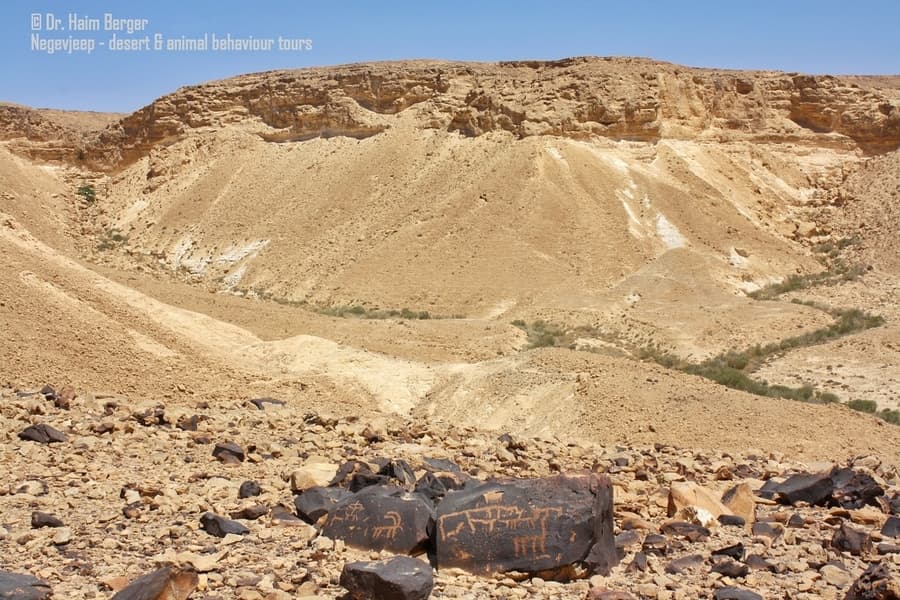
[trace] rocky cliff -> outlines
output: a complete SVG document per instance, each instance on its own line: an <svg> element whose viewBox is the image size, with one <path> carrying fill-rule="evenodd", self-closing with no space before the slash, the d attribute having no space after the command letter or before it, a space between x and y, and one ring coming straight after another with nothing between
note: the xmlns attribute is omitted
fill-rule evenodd
<svg viewBox="0 0 900 600"><path fill-rule="evenodd" d="M387 62L259 73L183 88L82 139L79 133L37 117L22 118L21 109L5 107L0 112L0 134L5 138L23 137L44 145L19 144L19 152L54 160L85 157L90 166L105 169L120 167L146 154L153 145L172 142L192 129L242 123L261 126L260 134L268 141L295 141L321 136L368 137L393 126L389 115L416 108L419 125L477 136L494 131L506 131L518 137L546 135L580 138L595 136L632 140L684 139L790 141L830 145L858 146L868 153L880 153L900 147L900 98L884 79L842 78L767 71L730 71L690 68L643 59L586 57L547 62L460 63L431 61Z"/></svg>
<svg viewBox="0 0 900 600"><path fill-rule="evenodd" d="M110 168L134 160L156 144L174 140L190 129L244 122L264 124L264 138L274 141L300 140L318 136L368 137L392 126L388 116L415 107L422 127L458 131L467 137L505 130L518 137L547 135L581 138L593 136L651 141L663 138L754 139L769 141L802 141L828 145L854 145L870 153L889 151L900 146L900 100L888 93L830 76L695 69L641 59L574 58L552 62L458 63L428 61L368 64L261 73L184 88L158 100L99 133L86 143L90 162Z"/></svg>

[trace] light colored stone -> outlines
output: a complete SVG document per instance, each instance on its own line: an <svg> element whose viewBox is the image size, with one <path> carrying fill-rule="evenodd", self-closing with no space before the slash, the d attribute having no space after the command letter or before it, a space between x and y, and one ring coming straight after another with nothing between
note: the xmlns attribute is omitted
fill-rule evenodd
<svg viewBox="0 0 900 600"><path fill-rule="evenodd" d="M308 462L292 472L290 477L292 490L296 493L317 486L324 486L328 485L337 473L339 466L333 463L323 462Z"/></svg>
<svg viewBox="0 0 900 600"><path fill-rule="evenodd" d="M71 529L68 527L62 527L57 530L53 536L52 541L54 545L65 545L71 542L73 535Z"/></svg>
<svg viewBox="0 0 900 600"><path fill-rule="evenodd" d="M717 494L693 482L674 482L670 487L667 506L667 514L672 518L688 507L693 507L697 509L702 509L714 520L723 514L731 514L729 509L721 502Z"/></svg>
<svg viewBox="0 0 900 600"><path fill-rule="evenodd" d="M841 588L848 586L852 581L851 575L846 571L834 565L825 565L820 570L823 579L830 585Z"/></svg>
<svg viewBox="0 0 900 600"><path fill-rule="evenodd" d="M752 524L756 519L756 509L757 499L749 483L743 482L727 490L723 497L723 502L727 509L731 514L742 517L748 525Z"/></svg>

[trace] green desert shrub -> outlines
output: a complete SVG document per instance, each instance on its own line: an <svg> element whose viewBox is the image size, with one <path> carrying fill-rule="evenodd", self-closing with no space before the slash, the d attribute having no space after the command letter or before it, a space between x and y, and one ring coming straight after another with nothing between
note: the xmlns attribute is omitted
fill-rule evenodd
<svg viewBox="0 0 900 600"><path fill-rule="evenodd" d="M875 413L877 410L877 405L875 401L869 400L863 400L858 399L854 400L847 401L847 406L854 410L867 413Z"/></svg>

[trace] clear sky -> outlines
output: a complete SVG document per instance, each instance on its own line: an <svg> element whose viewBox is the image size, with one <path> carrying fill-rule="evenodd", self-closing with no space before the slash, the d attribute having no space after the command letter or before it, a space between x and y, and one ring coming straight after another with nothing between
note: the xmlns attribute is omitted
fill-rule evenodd
<svg viewBox="0 0 900 600"><path fill-rule="evenodd" d="M0 0L0 100L41 107L130 112L181 86L256 71L379 60L425 58L486 61L524 59L553 59L579 55L643 56L692 66L773 69L814 73L900 74L900 0L698 0L691 2L644 0L589 1L479 0L358 1L308 2L300 0L156 0L152 1L72 0ZM169 40L213 38L223 39L228 34L235 38L311 40L297 43L301 50L167 50ZM119 18L146 19L144 31L108 30L104 12ZM100 31L74 31L69 29L69 15L98 19ZM110 49L112 35L138 43L147 36L149 45L128 52ZM82 49L69 51L75 40L81 40ZM86 40L93 40L94 48L88 53ZM161 38L163 50L152 47Z"/></svg>

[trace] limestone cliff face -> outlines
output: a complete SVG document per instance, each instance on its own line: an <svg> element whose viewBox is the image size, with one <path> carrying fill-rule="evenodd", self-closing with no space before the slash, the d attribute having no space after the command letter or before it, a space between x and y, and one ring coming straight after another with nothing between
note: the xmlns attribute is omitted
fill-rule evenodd
<svg viewBox="0 0 900 600"><path fill-rule="evenodd" d="M8 143L13 151L32 159L54 162L70 162L78 159L79 133L73 129L48 119L38 111L27 107L8 104L0 104L0 140Z"/></svg>
<svg viewBox="0 0 900 600"><path fill-rule="evenodd" d="M294 141L319 136L369 137L393 125L392 115L414 108L418 127L439 128L473 137L494 131L506 131L518 137L544 135L584 138L594 136L649 141L664 138L795 142L858 147L869 153L887 152L900 146L900 99L893 89L880 89L875 79L870 87L831 76L814 76L768 72L746 72L688 68L643 59L575 58L549 62L462 63L423 61L366 64L253 74L180 89L83 140L89 165L106 169L121 167L148 153L151 147L177 139L191 130L240 124L257 126L262 138L272 141ZM71 146L72 132L59 131L56 136ZM10 126L0 123L0 133L9 137ZM16 115L0 114L0 120L16 119ZM30 128L22 133L31 140Z"/></svg>

